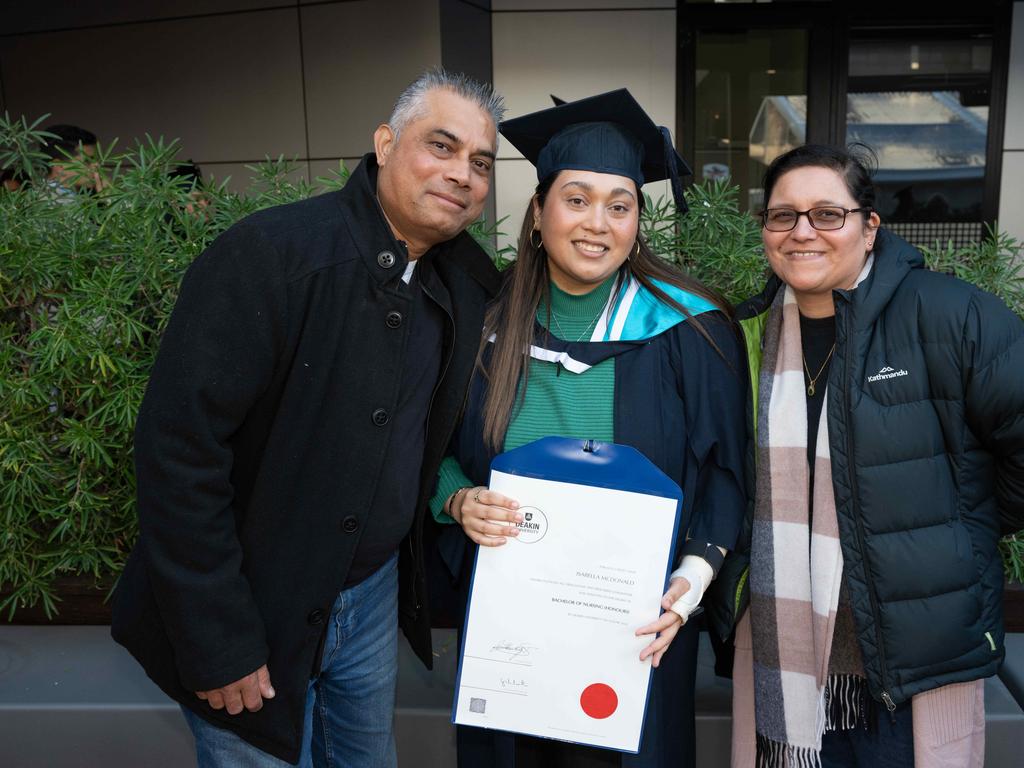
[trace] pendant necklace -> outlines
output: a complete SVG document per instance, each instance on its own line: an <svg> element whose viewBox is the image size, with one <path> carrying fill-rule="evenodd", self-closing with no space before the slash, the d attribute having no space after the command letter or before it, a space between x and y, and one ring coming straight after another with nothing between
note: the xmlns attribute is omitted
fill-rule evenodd
<svg viewBox="0 0 1024 768"><path fill-rule="evenodd" d="M830 350L817 374L812 378L808 368L806 358L802 353L802 358L805 372L808 379L807 394L808 397L813 397L816 391L816 383L818 379L822 374L832 355L837 344L834 342Z"/></svg>
<svg viewBox="0 0 1024 768"><path fill-rule="evenodd" d="M550 315L553 320L558 331L559 337L564 341L574 341L574 343L582 341L587 336L591 334L596 325L598 320L604 312L604 306L601 309L588 324L581 335L576 340L570 340L567 335L563 330L558 320L557 314L549 308Z"/></svg>

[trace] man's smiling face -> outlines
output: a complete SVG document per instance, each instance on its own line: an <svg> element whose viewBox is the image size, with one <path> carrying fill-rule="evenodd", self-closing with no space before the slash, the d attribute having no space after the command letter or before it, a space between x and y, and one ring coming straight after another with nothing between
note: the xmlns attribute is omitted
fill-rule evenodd
<svg viewBox="0 0 1024 768"><path fill-rule="evenodd" d="M375 146L379 167L377 190L381 205L397 237L409 243L410 251L423 250L456 236L480 216L489 190L496 148L496 130L490 115L476 104L450 91L436 89L426 94L422 111L407 123L396 138L388 125L380 126L375 134Z"/></svg>

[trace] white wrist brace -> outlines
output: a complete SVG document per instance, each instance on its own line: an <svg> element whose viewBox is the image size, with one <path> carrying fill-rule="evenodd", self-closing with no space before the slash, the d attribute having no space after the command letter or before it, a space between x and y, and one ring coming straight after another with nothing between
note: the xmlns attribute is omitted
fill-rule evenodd
<svg viewBox="0 0 1024 768"><path fill-rule="evenodd" d="M708 561L698 555L685 555L682 560L679 567L670 575L670 580L681 577L686 579L690 584L690 589L671 606L671 610L680 616L684 624L699 604L704 594L714 577L714 571Z"/></svg>

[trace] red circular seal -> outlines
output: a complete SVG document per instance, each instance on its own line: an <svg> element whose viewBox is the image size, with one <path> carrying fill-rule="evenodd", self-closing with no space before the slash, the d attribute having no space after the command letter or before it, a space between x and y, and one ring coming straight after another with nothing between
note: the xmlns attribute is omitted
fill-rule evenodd
<svg viewBox="0 0 1024 768"><path fill-rule="evenodd" d="M617 708L618 699L614 689L604 683L594 683L585 688L580 697L580 706L587 715L595 719L604 719L613 714Z"/></svg>

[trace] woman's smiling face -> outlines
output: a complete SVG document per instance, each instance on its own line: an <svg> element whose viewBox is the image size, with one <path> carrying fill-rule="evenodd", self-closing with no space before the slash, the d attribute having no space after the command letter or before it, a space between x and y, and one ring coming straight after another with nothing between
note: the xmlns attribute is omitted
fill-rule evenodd
<svg viewBox="0 0 1024 768"><path fill-rule="evenodd" d="M766 255L773 271L793 289L802 307L807 300L831 304L832 290L852 288L865 263L879 220L876 213L848 213L843 228L827 231L813 229L807 216L799 216L795 228L785 232L761 231ZM861 207L851 194L842 176L833 169L819 166L805 166L786 172L776 182L766 208L775 209L782 208L800 211L822 206L833 206L851 209Z"/></svg>
<svg viewBox="0 0 1024 768"><path fill-rule="evenodd" d="M588 171L562 170L555 179L541 208L535 197L533 208L535 222L547 256L549 273L553 282L563 291L578 295L588 293L617 271L635 246L639 223L639 204L637 185L627 177Z"/></svg>

